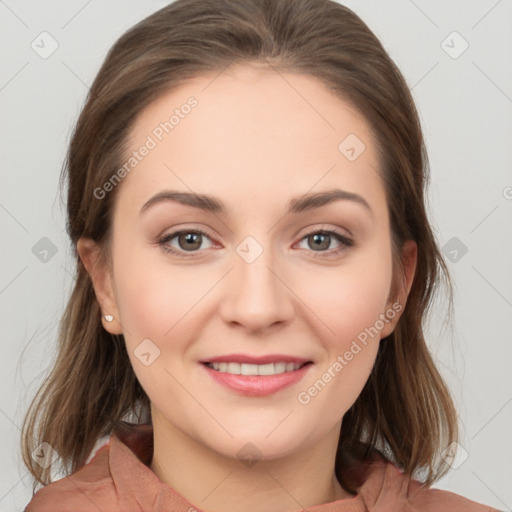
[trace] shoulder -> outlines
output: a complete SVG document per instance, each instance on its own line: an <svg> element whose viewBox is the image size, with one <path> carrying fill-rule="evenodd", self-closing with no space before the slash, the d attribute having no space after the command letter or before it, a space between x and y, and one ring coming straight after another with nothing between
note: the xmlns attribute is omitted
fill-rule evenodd
<svg viewBox="0 0 512 512"><path fill-rule="evenodd" d="M73 474L51 483L37 491L25 509L24 512L71 512L79 511L84 512L96 512L100 511L107 512L115 510L117 504L117 494L109 468L109 443L100 448L87 464Z"/></svg>
<svg viewBox="0 0 512 512"><path fill-rule="evenodd" d="M401 487L402 491L402 497L404 504L404 512L437 512L441 510L444 512L496 512L497 509L474 501L469 498L449 491L428 487L424 487L419 481L400 471L397 467L392 464L388 464L387 470L391 478L395 480Z"/></svg>
<svg viewBox="0 0 512 512"><path fill-rule="evenodd" d="M410 475L403 472L390 461L380 461L371 465L367 480L359 490L365 504L369 510L392 510L397 512L500 512L494 508L474 501L469 498L447 491L423 486L420 481L413 479Z"/></svg>

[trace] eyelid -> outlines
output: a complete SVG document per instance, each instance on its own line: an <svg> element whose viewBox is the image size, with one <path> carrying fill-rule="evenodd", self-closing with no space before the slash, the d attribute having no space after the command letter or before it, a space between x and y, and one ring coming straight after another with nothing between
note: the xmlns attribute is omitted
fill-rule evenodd
<svg viewBox="0 0 512 512"><path fill-rule="evenodd" d="M352 234L346 229L342 230L341 228L327 224L320 224L319 228L317 223L312 226L309 226L303 229L307 230L300 236L300 240L307 236L320 232L325 233L334 233L345 239L352 239Z"/></svg>

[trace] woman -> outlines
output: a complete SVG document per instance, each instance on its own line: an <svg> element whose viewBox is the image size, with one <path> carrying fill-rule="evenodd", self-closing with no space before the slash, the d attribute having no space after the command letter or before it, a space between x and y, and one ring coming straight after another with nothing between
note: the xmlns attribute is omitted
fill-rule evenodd
<svg viewBox="0 0 512 512"><path fill-rule="evenodd" d="M47 486L37 492L25 511L63 510L250 511L489 511L493 509L456 494L429 488L448 471L457 441L457 412L423 338L422 323L441 278L450 279L426 215L424 200L429 168L417 112L403 77L370 29L349 9L331 1L177 0L134 26L114 44L97 76L74 132L67 157L68 229L77 260L77 279L61 325L59 354L55 368L33 403L24 425L23 460L37 481ZM49 483L52 456L58 456L68 468L68 477ZM99 439L108 442L95 450Z"/></svg>

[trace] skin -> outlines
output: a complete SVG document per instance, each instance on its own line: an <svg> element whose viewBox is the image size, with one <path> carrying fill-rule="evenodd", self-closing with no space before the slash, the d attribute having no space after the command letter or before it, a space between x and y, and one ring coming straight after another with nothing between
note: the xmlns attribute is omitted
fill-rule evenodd
<svg viewBox="0 0 512 512"><path fill-rule="evenodd" d="M150 466L157 476L196 506L212 512L243 510L255 512L292 511L354 496L339 485L334 473L334 459L343 416L359 395L372 369L381 339L391 334L400 316L398 312L326 386L307 404L298 403L297 394L310 388L362 332L388 311L397 298L389 298L392 282L391 235L383 181L377 172L379 161L369 125L360 114L313 77L248 65L192 80L159 98L141 113L130 135L131 150L139 148L153 130L192 95L199 103L118 185L113 222L112 269L95 265L98 249L92 240L81 238L78 244L80 256L90 274L103 314L112 314L115 321L103 325L112 334L123 333L133 369L150 399L154 434L154 456ZM254 355L279 353L303 357L314 362L303 380L268 397L242 396L216 383L197 361L236 352ZM165 189L213 195L226 204L226 214L213 214L171 201L156 204L140 215L141 206L152 196ZM374 214L355 202L341 200L299 214L285 214L292 197L339 188L364 196ZM191 253L185 240L175 237L166 244L193 256L185 259L165 252L158 244L159 237L180 229L205 229L213 236L200 238ZM401 252L406 271L398 301L404 307L416 267L416 244L410 240ZM356 134L367 148L355 161L349 161L337 148L348 134ZM235 251L247 236L253 237L264 252L250 264ZM133 351L148 337L161 353L149 366L143 365ZM351 248L332 238L317 247L309 234L333 229L355 241ZM261 458L249 468L236 454L248 442L256 446ZM329 257L329 250L342 249Z"/></svg>

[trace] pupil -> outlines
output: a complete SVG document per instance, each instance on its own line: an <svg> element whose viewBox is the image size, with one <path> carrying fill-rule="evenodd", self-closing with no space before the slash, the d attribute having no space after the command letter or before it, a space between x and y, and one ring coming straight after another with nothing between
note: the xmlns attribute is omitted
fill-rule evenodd
<svg viewBox="0 0 512 512"><path fill-rule="evenodd" d="M316 234L312 236L314 237L315 243L317 246L317 247L319 246L316 242L319 242L321 246L322 242L321 238L327 239L328 240L329 235L323 234ZM325 244L325 239L324 241L324 246ZM328 247L328 243L327 241L327 245ZM325 248L327 247L322 247Z"/></svg>
<svg viewBox="0 0 512 512"><path fill-rule="evenodd" d="M194 249L198 248L200 246L200 242L197 241L199 236L198 234L191 233L187 233L185 236L186 243L186 247ZM191 243L192 245L189 244ZM196 245L193 244L195 243Z"/></svg>

